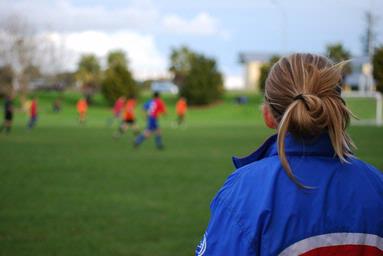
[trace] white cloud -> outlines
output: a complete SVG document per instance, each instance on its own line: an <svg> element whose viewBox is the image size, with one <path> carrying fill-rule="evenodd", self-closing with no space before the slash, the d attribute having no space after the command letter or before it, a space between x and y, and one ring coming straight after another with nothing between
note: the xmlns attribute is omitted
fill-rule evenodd
<svg viewBox="0 0 383 256"><path fill-rule="evenodd" d="M223 29L218 19L205 12L201 12L191 19L187 19L176 14L165 15L159 11L152 0L130 0L122 7L111 4L79 5L67 0L55 0L51 1L45 0L34 1L26 0L2 0L0 3L0 22L6 18L11 14L19 15L35 25L40 30L55 30L63 32L67 32L91 30L113 31L124 30L128 29L143 32L156 32L163 31L169 33L193 35L194 36L220 36L224 38L229 38L229 33Z"/></svg>
<svg viewBox="0 0 383 256"><path fill-rule="evenodd" d="M163 17L162 24L166 32L181 34L185 34L201 36L213 36L217 35L225 38L229 37L229 33L222 28L218 20L207 13L204 12L199 14L193 18L189 20L187 20L177 15L168 15Z"/></svg>
<svg viewBox="0 0 383 256"><path fill-rule="evenodd" d="M159 50L154 38L162 39L162 44L167 43L169 47L171 43L165 38L170 34L178 34L194 36L217 36L227 39L230 35L222 26L219 20L205 12L199 13L190 19L174 14L164 15L157 7L158 2L151 0L128 0L119 5L113 2L109 4L107 1L96 4L82 4L69 0L0 0L0 24L5 22L9 15L16 14L23 20L25 19L39 35L43 37L47 36L57 46L51 49L57 56L44 57L44 61L47 70L75 69L79 56L83 53L93 53L104 58L108 51L115 49L122 49L126 51L136 78L143 78L167 75L167 58ZM51 64L60 58L62 63Z"/></svg>
<svg viewBox="0 0 383 256"><path fill-rule="evenodd" d="M87 31L62 34L56 33L49 34L52 41L57 43L62 42L67 50L71 52L73 57L66 63L66 69L75 69L78 61L81 54L88 53L93 53L102 58L105 58L108 52L112 50L120 49L125 51L129 60L129 65L132 69L135 78L140 79L163 76L167 75L167 62L166 58L162 56L156 45L153 37L148 35L142 35L135 32L125 30L112 33L107 33L100 31Z"/></svg>
<svg viewBox="0 0 383 256"><path fill-rule="evenodd" d="M26 18L41 28L54 28L55 30L66 31L99 30L141 29L150 28L155 24L159 17L158 11L154 6L151 1L138 1L140 0L131 1L125 6L120 8L116 7L109 7L109 5L91 5L83 6L75 5L71 2L67 0L45 1L38 1L22 0L18 1L10 0L4 0L0 2L0 20L12 13L19 14Z"/></svg>

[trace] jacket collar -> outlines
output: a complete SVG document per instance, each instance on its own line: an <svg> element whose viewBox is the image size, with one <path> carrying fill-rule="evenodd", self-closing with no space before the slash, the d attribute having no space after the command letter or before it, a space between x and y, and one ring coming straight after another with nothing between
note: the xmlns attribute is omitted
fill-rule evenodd
<svg viewBox="0 0 383 256"><path fill-rule="evenodd" d="M305 139L301 137L299 138L295 137L291 134L287 134L285 141L285 149L286 155L305 156L316 156L333 157L335 156L335 152L332 146L328 133L324 133L319 136L315 138ZM249 155L241 158L237 157L232 158L233 163L236 168L240 168L241 167L270 156L278 155L277 144L277 134L270 137L255 151Z"/></svg>

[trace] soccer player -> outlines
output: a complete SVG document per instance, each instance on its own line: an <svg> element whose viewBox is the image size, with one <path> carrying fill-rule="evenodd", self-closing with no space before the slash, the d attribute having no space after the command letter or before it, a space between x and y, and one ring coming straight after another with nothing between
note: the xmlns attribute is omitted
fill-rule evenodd
<svg viewBox="0 0 383 256"><path fill-rule="evenodd" d="M35 126L37 122L38 115L37 100L35 96L33 96L30 103L29 110L29 121L27 126L29 130L30 130L35 127Z"/></svg>
<svg viewBox="0 0 383 256"><path fill-rule="evenodd" d="M13 107L13 103L12 96L6 96L4 102L4 120L2 125L0 128L0 132L4 132L2 131L5 130L5 133L8 134L10 133L12 125L13 115L14 110Z"/></svg>
<svg viewBox="0 0 383 256"><path fill-rule="evenodd" d="M157 149L163 149L164 147L162 141L161 135L161 131L158 123L158 119L161 114L166 114L166 107L164 102L162 101L158 92L155 92L152 98L144 104L144 110L147 116L147 126L143 133L137 136L135 140L134 146L137 147L147 138L151 136L154 132L155 136L155 141Z"/></svg>
<svg viewBox="0 0 383 256"><path fill-rule="evenodd" d="M124 116L122 121L119 127L117 132L114 135L115 139L116 138L120 136L124 133L130 128L133 130L134 134L138 134L138 128L136 124L135 116L136 98L134 97L130 97L126 102L124 108Z"/></svg>
<svg viewBox="0 0 383 256"><path fill-rule="evenodd" d="M114 105L113 108L113 117L111 117L108 121L108 125L111 127L115 120L119 120L122 112L123 111L126 100L126 99L123 95L116 100Z"/></svg>
<svg viewBox="0 0 383 256"><path fill-rule="evenodd" d="M265 87L265 104L263 110L264 119L267 126L276 130L277 134L272 136L255 152L244 158L232 158L237 171L230 175L211 203L211 218L201 242L197 248L196 255L225 256L242 255L279 255L283 256L296 255L308 256L319 255L383 255L383 173L372 166L360 160L352 153L353 143L346 130L351 114L341 97L340 84L344 62L334 65L328 58L312 54L294 54L282 58L270 69Z"/></svg>
<svg viewBox="0 0 383 256"><path fill-rule="evenodd" d="M88 107L87 100L84 98L80 98L78 102L77 103L77 109L79 116L79 122L80 124L84 124L86 120Z"/></svg>
<svg viewBox="0 0 383 256"><path fill-rule="evenodd" d="M53 101L52 106L52 111L55 113L59 113L61 110L61 97L58 97Z"/></svg>
<svg viewBox="0 0 383 256"><path fill-rule="evenodd" d="M178 126L180 126L184 123L185 115L187 111L187 102L185 98L184 97L180 97L176 104L177 123Z"/></svg>

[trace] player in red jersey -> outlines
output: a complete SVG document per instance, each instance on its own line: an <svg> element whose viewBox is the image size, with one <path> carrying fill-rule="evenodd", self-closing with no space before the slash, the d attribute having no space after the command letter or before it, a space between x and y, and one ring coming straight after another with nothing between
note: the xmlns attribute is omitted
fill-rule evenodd
<svg viewBox="0 0 383 256"><path fill-rule="evenodd" d="M131 128L136 135L138 132L138 128L136 124L135 113L134 111L136 106L136 98L134 97L130 97L126 102L124 108L124 116L120 126L118 130L114 135L115 138L120 136L124 133L130 128Z"/></svg>
<svg viewBox="0 0 383 256"><path fill-rule="evenodd" d="M126 100L126 99L123 95L116 100L114 105L113 108L113 117L110 118L107 123L108 123L109 127L110 125L111 127L115 120L119 120L121 116L122 111L123 112Z"/></svg>
<svg viewBox="0 0 383 256"><path fill-rule="evenodd" d="M30 118L27 126L29 130L30 129L34 128L36 124L38 115L37 104L37 100L35 96L33 96L31 102L29 109L29 116Z"/></svg>
<svg viewBox="0 0 383 256"><path fill-rule="evenodd" d="M152 99L148 101L144 104L144 110L147 114L147 126L144 132L136 137L135 141L134 146L137 147L147 138L151 136L154 132L155 136L155 142L158 149L163 149L163 145L162 141L160 127L159 129L158 119L161 115L166 113L166 106L160 97L159 93L155 92Z"/></svg>

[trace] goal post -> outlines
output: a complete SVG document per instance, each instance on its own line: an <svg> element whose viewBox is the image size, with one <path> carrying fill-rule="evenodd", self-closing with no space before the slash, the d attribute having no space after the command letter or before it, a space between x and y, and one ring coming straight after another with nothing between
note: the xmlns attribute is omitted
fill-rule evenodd
<svg viewBox="0 0 383 256"><path fill-rule="evenodd" d="M375 118L366 118L362 117L361 116L359 120L353 120L352 124L359 125L372 125L381 126L383 125L382 112L383 105L382 100L382 94L379 92L356 92L350 91L352 92L344 92L342 93L342 97L347 101L345 102L350 102L354 100L363 99L371 99L375 101L376 102L375 107ZM360 111L364 110L362 106L358 104L354 104L353 108ZM351 110L353 110L352 107Z"/></svg>

